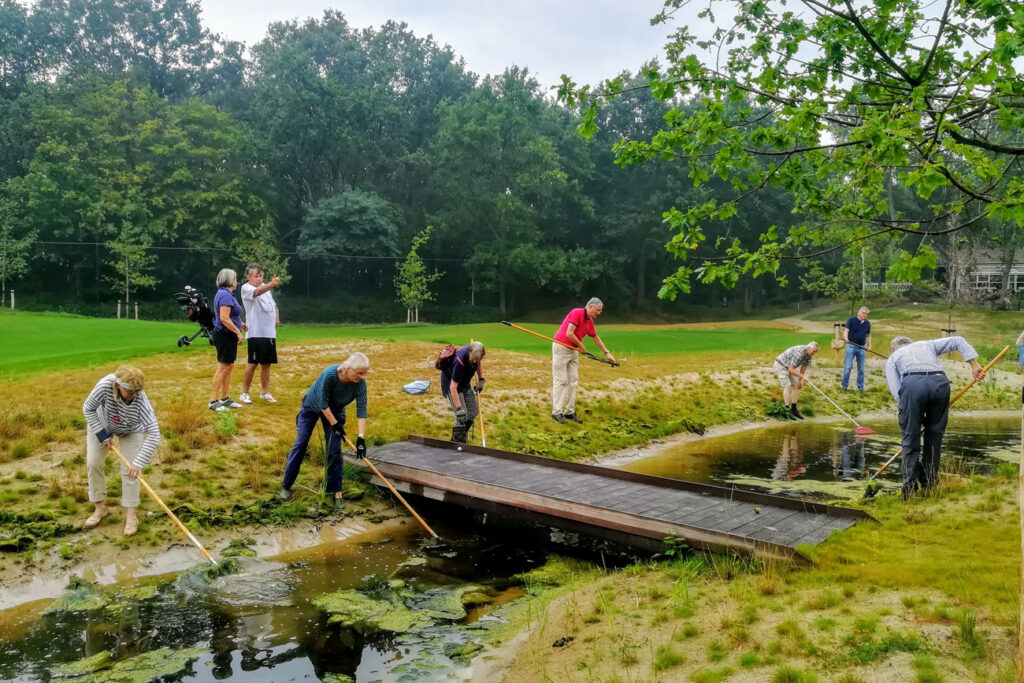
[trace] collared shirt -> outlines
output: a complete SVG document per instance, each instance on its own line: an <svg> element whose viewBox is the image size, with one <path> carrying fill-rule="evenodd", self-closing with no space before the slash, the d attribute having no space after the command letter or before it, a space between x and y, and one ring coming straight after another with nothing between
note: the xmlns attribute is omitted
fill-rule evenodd
<svg viewBox="0 0 1024 683"><path fill-rule="evenodd" d="M966 362L978 358L978 353L961 335L937 339L918 341L899 348L892 353L886 363L885 373L890 392L898 403L903 377L909 373L945 371L937 356L957 351L959 351Z"/></svg>
<svg viewBox="0 0 1024 683"><path fill-rule="evenodd" d="M789 348L777 357L775 361L785 368L794 367L799 368L809 366L812 362L812 358L808 351L808 345L797 345Z"/></svg>
<svg viewBox="0 0 1024 683"><path fill-rule="evenodd" d="M269 289L258 296L254 296L256 287L247 282L241 286L241 297L246 316L246 322L249 328L246 334L246 339L259 338L276 338L276 304Z"/></svg>
<svg viewBox="0 0 1024 683"><path fill-rule="evenodd" d="M576 326L574 332L575 336L582 342L585 336L597 337L596 329L592 318L586 312L586 308L577 308L571 310L564 319L559 329L554 337L556 341L572 345L567 336L569 323Z"/></svg>
<svg viewBox="0 0 1024 683"><path fill-rule="evenodd" d="M1022 333L1017 337L1016 341L1016 345L1019 346L1024 346L1024 331L1022 331Z"/></svg>
<svg viewBox="0 0 1024 683"><path fill-rule="evenodd" d="M866 319L862 321L858 316L851 316L848 320L845 326L849 331L847 335L848 341L863 346L866 344L867 338L871 332L871 325L870 321Z"/></svg>

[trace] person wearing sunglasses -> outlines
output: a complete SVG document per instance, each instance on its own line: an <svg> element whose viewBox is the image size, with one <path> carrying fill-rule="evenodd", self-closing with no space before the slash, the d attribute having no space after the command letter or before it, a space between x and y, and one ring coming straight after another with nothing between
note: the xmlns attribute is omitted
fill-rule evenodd
<svg viewBox="0 0 1024 683"><path fill-rule="evenodd" d="M155 414L144 391L144 377L142 371L132 365L121 365L114 373L106 375L99 380L83 404L83 414L87 423L86 454L89 499L94 505L94 511L84 524L85 529L96 528L108 513L105 502L106 487L105 464L107 453L117 436L120 452L132 463L130 467L121 466L121 505L125 510L124 536L134 535L138 528L137 510L140 500L140 485L137 478L154 453L160 441L160 432Z"/></svg>

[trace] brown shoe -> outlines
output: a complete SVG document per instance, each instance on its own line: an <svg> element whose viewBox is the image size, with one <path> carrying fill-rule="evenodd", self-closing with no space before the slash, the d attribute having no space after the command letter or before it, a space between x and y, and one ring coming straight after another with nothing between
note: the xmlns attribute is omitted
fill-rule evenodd
<svg viewBox="0 0 1024 683"><path fill-rule="evenodd" d="M85 522L83 526L86 529L92 529L98 526L107 513L96 510Z"/></svg>
<svg viewBox="0 0 1024 683"><path fill-rule="evenodd" d="M128 518L125 523L124 532L124 536L132 536L136 534L138 525L137 518Z"/></svg>

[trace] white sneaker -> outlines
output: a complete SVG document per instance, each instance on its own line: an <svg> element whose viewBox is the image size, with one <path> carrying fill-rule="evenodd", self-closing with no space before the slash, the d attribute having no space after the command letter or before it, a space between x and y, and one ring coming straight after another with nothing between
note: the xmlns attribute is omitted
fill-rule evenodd
<svg viewBox="0 0 1024 683"><path fill-rule="evenodd" d="M215 401L211 401L208 406L210 410L218 412L225 412L230 410L220 399Z"/></svg>
<svg viewBox="0 0 1024 683"><path fill-rule="evenodd" d="M240 394L239 400L243 404L252 404L253 402L249 394L244 392Z"/></svg>
<svg viewBox="0 0 1024 683"><path fill-rule="evenodd" d="M260 398L269 403L277 403L276 399L269 393L261 393Z"/></svg>
<svg viewBox="0 0 1024 683"><path fill-rule="evenodd" d="M233 400L229 397L227 397L221 400L222 405L232 409L239 409L243 407L243 405Z"/></svg>

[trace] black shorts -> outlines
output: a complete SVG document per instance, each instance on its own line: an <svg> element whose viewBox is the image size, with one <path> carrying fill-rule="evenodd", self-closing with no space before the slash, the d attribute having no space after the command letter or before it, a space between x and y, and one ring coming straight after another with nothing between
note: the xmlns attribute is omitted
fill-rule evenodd
<svg viewBox="0 0 1024 683"><path fill-rule="evenodd" d="M236 334L225 328L220 328L214 330L213 341L217 351L217 363L230 364L236 363L237 355L238 340Z"/></svg>
<svg viewBox="0 0 1024 683"><path fill-rule="evenodd" d="M247 338L248 352L248 363L260 365L273 364L277 363L276 338Z"/></svg>

